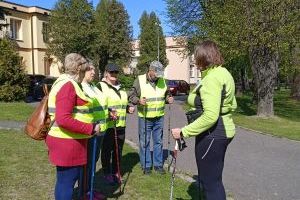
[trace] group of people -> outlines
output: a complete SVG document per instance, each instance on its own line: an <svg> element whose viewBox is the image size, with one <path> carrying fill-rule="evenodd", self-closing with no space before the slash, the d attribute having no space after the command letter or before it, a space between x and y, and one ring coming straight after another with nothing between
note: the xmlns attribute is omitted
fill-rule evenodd
<svg viewBox="0 0 300 200"><path fill-rule="evenodd" d="M122 87L118 79L120 69L116 64L110 63L106 65L103 80L95 83L95 67L90 60L77 53L71 53L65 57L64 65L60 71L62 73L52 86L49 96L48 109L53 123L46 139L46 143L48 147L50 162L56 166L55 200L72 200L73 191L76 181L86 183L86 188L83 193L89 191L93 170L97 161L101 156L101 161L104 177L108 184L120 184L121 180L120 174L120 165L125 137L126 117L127 113L133 114L137 105L138 120L139 148L140 163L145 175L151 174L152 170L160 174L165 174L163 159L163 142L164 112L166 103L172 104L174 100L167 88L166 82L163 76L163 65L157 61L151 62L146 73L137 77L128 93ZM174 139L196 136L195 152L200 182L207 200L225 200L226 196L222 180L222 173L226 148L234 136L235 130L231 115L232 111L236 108L234 80L228 71L222 67L224 60L216 44L211 41L205 41L196 46L194 54L196 66L202 71L202 80L189 95L188 102L194 111L199 113L191 123L184 127L171 129ZM153 142L153 157L150 152L150 143L151 137ZM79 181L82 174L86 174L87 181Z"/></svg>

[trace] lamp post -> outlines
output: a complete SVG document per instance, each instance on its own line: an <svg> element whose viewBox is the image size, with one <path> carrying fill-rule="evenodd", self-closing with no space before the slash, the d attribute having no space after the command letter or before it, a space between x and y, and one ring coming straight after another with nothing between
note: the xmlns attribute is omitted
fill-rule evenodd
<svg viewBox="0 0 300 200"><path fill-rule="evenodd" d="M157 61L159 61L160 52L159 49L159 24L157 20L155 23L155 24L157 27Z"/></svg>

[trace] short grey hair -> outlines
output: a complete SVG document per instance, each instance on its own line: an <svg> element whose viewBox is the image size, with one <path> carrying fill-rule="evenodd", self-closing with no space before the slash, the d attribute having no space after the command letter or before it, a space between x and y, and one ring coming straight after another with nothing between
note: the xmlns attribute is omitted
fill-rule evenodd
<svg viewBox="0 0 300 200"><path fill-rule="evenodd" d="M87 60L81 55L77 53L69 53L65 58L64 65L65 71L63 71L67 74L72 75L76 75L83 72L87 71L89 68L89 64Z"/></svg>
<svg viewBox="0 0 300 200"><path fill-rule="evenodd" d="M149 70L160 71L164 70L163 69L163 65L158 61L152 61L149 66Z"/></svg>

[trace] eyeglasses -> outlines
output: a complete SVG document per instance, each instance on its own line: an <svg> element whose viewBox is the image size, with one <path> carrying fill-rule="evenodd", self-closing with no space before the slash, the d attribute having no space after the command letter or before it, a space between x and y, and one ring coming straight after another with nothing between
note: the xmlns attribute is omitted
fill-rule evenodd
<svg viewBox="0 0 300 200"><path fill-rule="evenodd" d="M113 73L118 74L120 72L118 71L111 71L108 73Z"/></svg>

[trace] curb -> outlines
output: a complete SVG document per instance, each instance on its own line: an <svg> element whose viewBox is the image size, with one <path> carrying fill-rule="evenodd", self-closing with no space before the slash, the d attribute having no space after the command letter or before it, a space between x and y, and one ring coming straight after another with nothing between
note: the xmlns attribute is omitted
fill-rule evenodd
<svg viewBox="0 0 300 200"><path fill-rule="evenodd" d="M277 138L282 139L284 139L295 142L299 142L300 144L300 141L296 140L290 139L289 138L276 135L273 135L269 133L265 132L263 132L255 130L241 126L237 125L234 125L237 127L245 130L254 132L260 134L268 136Z"/></svg>

